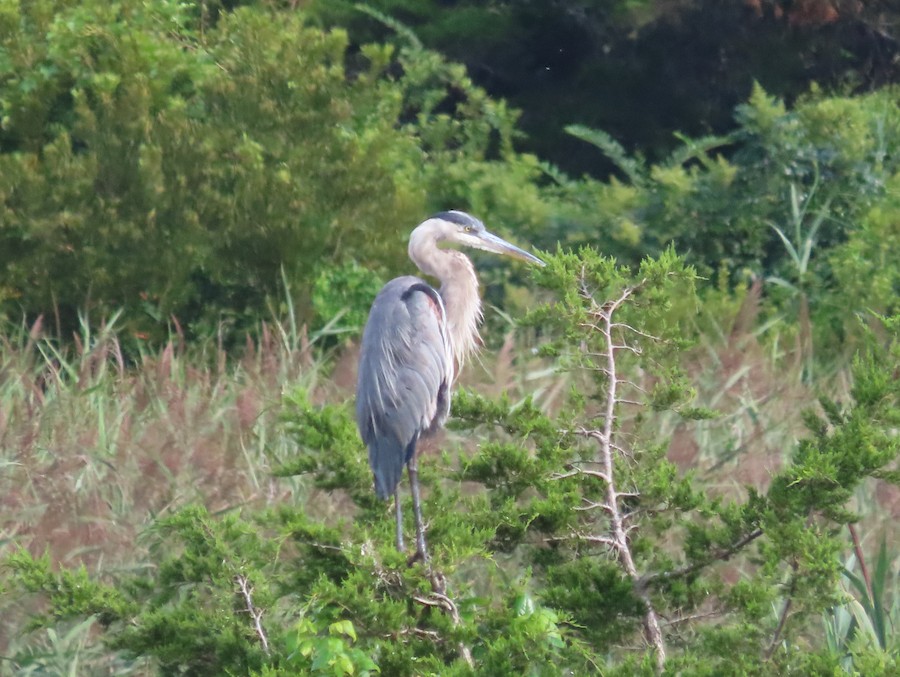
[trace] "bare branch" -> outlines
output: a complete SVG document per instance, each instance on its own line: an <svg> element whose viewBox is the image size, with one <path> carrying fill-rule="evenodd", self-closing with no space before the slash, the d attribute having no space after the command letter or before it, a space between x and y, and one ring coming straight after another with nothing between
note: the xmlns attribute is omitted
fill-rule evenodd
<svg viewBox="0 0 900 677"><path fill-rule="evenodd" d="M580 512L593 510L600 509L610 514L614 511L612 507L604 503L600 502L588 501L587 499L583 499L586 505L574 508L575 511L580 511Z"/></svg>
<svg viewBox="0 0 900 677"><path fill-rule="evenodd" d="M550 536L543 538L544 542L558 542L579 541L593 543L607 546L614 550L618 548L618 544L614 539L604 536L599 536L574 533L568 536Z"/></svg>
<svg viewBox="0 0 900 677"><path fill-rule="evenodd" d="M620 384L626 385L635 389L642 393L647 393L646 389L629 380L620 380Z"/></svg>
<svg viewBox="0 0 900 677"><path fill-rule="evenodd" d="M606 483L610 482L607 474L601 471L590 470L582 468L580 468L580 472L585 475L595 477L601 480Z"/></svg>
<svg viewBox="0 0 900 677"><path fill-rule="evenodd" d="M617 498L629 498L638 497L641 495L636 492L616 492Z"/></svg>
<svg viewBox="0 0 900 677"><path fill-rule="evenodd" d="M797 565L795 561L792 565L792 573L790 586L780 615L778 624L776 628L769 646L765 654L764 660L767 662L772 658L778 646L783 631L790 613L793 601L793 596L796 590L797 578L796 574L797 570Z"/></svg>
<svg viewBox="0 0 900 677"><path fill-rule="evenodd" d="M457 607L450 597L446 593L446 580L442 573L435 570L430 570L429 575L433 591L431 599L418 596L414 596L415 601L432 606L438 606L444 610L450 616L454 626L458 626L462 623ZM460 655L470 668L474 668L474 660L468 646L463 642L459 642L457 647Z"/></svg>
<svg viewBox="0 0 900 677"><path fill-rule="evenodd" d="M555 473L549 477L552 480L558 480L567 479L581 474L580 469L574 469L564 473Z"/></svg>
<svg viewBox="0 0 900 677"><path fill-rule="evenodd" d="M591 429L580 428L573 433L580 436L588 437L596 440L602 444L606 441L606 439L603 432L597 430Z"/></svg>
<svg viewBox="0 0 900 677"><path fill-rule="evenodd" d="M434 630L430 630L414 627L409 627L401 630L395 634L382 635L388 639L393 639L397 635L413 635L429 639L433 641L440 641L441 637L439 632Z"/></svg>
<svg viewBox="0 0 900 677"><path fill-rule="evenodd" d="M312 541L307 541L299 540L295 542L297 543L319 549L340 552L345 552L345 549L343 547L320 543Z"/></svg>
<svg viewBox="0 0 900 677"><path fill-rule="evenodd" d="M235 576L235 581L238 586L245 603L245 608L252 620L255 631L260 640L265 654L269 655L270 651L267 637L261 622L263 611L255 607L252 597L253 589L246 576L240 574Z"/></svg>
<svg viewBox="0 0 900 677"><path fill-rule="evenodd" d="M629 494L618 492L615 475L614 453L626 453L613 442L616 430L617 407L628 403L639 404L619 397L618 390L620 384L627 385L624 381L619 381L616 358L619 351L629 351L636 355L641 355L641 349L626 343L617 344L613 338L614 328L634 329L613 321L613 315L638 287L630 287L623 290L617 299L607 302L600 307L591 296L592 312L603 321L598 329L605 341L605 407L602 430L582 432L587 436L597 440L598 444L597 462L605 472L606 501L602 504L608 508L610 535L583 536L582 540L606 545L615 553L622 567L635 584L635 589L646 608L643 621L645 639L653 647L658 672L662 672L666 658L666 651L657 613L646 589L638 585L640 578L630 547L628 535L635 525L625 525L626 516L620 511L619 500ZM582 274L582 295L588 291Z"/></svg>
<svg viewBox="0 0 900 677"><path fill-rule="evenodd" d="M665 341L659 337L640 331L629 325L624 323L612 323L609 328L620 328L636 335L647 339L656 343L665 343Z"/></svg>
<svg viewBox="0 0 900 677"><path fill-rule="evenodd" d="M689 575L707 566L716 561L725 561L763 534L762 529L756 529L729 546L715 551L708 557L701 561L666 572L659 572L647 575L640 579L639 584L643 587L651 583L662 580L669 580Z"/></svg>
<svg viewBox="0 0 900 677"><path fill-rule="evenodd" d="M620 545L618 541L614 539L602 536L586 535L580 538L587 542L603 545L605 545L614 549L618 550L620 549Z"/></svg>
<svg viewBox="0 0 900 677"><path fill-rule="evenodd" d="M586 469L574 464L569 464L572 469L564 473L555 473L549 477L552 480L556 480L567 479L576 476L583 475L595 477L605 482L609 481L608 475L602 471Z"/></svg>
<svg viewBox="0 0 900 677"><path fill-rule="evenodd" d="M675 618L663 620L662 624L669 627L681 624L701 620L719 617L726 612L722 609L715 609L708 612L694 614L686 616L679 616Z"/></svg>
<svg viewBox="0 0 900 677"><path fill-rule="evenodd" d="M412 595L413 600L425 606L441 608L446 610L447 608L443 600L436 598L429 598L423 597L419 595Z"/></svg>
<svg viewBox="0 0 900 677"><path fill-rule="evenodd" d="M632 457L632 452L625 448L615 444L609 445L616 451L620 453L625 456Z"/></svg>

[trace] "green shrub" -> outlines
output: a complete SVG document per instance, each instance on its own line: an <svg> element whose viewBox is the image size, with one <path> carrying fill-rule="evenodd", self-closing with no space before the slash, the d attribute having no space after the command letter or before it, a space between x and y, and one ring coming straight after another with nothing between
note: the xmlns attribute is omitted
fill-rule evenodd
<svg viewBox="0 0 900 677"><path fill-rule="evenodd" d="M593 205L601 232L576 231L575 237L630 260L673 246L706 277L726 269L733 284L761 277L766 283L767 312L787 318L796 331L813 338L802 350L812 355L812 343L825 354L839 354L848 334L855 334L859 319L848 308L892 313L898 285L895 265L888 254L898 219L895 187L900 146L900 114L892 88L859 97L830 97L814 91L790 109L757 86L749 101L737 109L737 126L728 136L683 140L666 161L651 165L631 156L605 133L575 126L569 132L592 144L616 163L627 182L612 178L606 183L564 182L563 187L582 208Z"/></svg>
<svg viewBox="0 0 900 677"><path fill-rule="evenodd" d="M890 342L872 340L855 362L852 399L842 405L822 399L822 414L806 416L810 432L764 492L746 488L726 495L693 473L682 474L665 458L656 418L660 410L671 410L687 422L715 414L696 405L684 371L686 328L697 275L670 251L632 272L587 249L553 256L536 276L556 297L525 320L542 328L546 341L541 351L570 373L576 387L558 417L540 411L530 398L514 404L461 391L454 400L456 428L479 430L477 447L421 462L432 563L423 565L394 550L394 519L372 492L370 471L348 405L314 406L300 389L290 396L286 423L297 447L292 459L280 454L280 476L304 475L312 499L301 505L214 514L194 506L163 516L145 536L154 564L138 572L110 572L103 582L20 552L6 559L7 589L39 593L48 603L34 624L45 627L91 615L104 627L103 641L123 661L141 659L162 672L205 674L470 674L584 674L592 669L615 674L833 674L842 659L807 632L840 598L842 527L857 519L848 506L854 490L869 477L896 480L898 401L896 320L884 323ZM891 657L859 647L853 658L859 666L888 666ZM736 580L725 568L725 560L741 568ZM325 491L343 508L329 511Z"/></svg>
<svg viewBox="0 0 900 677"><path fill-rule="evenodd" d="M399 50L368 44L352 55L342 30L325 31L308 24L302 12L256 5L208 16L191 5L162 0L76 3L49 0L7 6L2 15L0 74L0 299L7 314L55 315L67 337L81 308L93 319L121 308L129 330L162 332L171 317L197 335L213 334L220 321L243 330L265 316L268 299L277 295L284 269L301 322L312 320L312 290L337 264L377 271L406 268L404 240L409 230L432 210L467 207L495 226L539 225L551 209L536 184L540 171L535 160L512 151L516 115L471 84L462 68L414 45Z"/></svg>

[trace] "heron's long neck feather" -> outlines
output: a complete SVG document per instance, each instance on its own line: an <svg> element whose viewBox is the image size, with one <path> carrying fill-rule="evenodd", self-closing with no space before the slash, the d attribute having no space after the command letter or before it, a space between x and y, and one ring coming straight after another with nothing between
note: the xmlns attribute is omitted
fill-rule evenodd
<svg viewBox="0 0 900 677"><path fill-rule="evenodd" d="M482 319L482 311L477 278L473 265L465 255L456 251L448 251L447 253L453 260L454 274L448 277L440 278L442 283L440 293L444 301L455 360L458 369L462 367L468 356L475 352L480 344L479 325Z"/></svg>
<svg viewBox="0 0 900 677"><path fill-rule="evenodd" d="M476 351L480 343L478 327L482 319L482 314L477 277L471 261L459 251L438 249L435 245L425 256L410 246L410 257L423 273L437 278L441 283L440 294L444 302L454 360L457 366L457 374L469 355Z"/></svg>

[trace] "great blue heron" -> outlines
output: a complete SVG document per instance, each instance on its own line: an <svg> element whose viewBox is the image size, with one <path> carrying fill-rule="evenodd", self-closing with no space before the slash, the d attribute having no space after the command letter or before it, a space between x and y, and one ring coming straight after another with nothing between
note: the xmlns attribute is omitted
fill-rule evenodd
<svg viewBox="0 0 900 677"><path fill-rule="evenodd" d="M441 281L439 292L418 277L403 275L386 283L375 299L363 335L359 365L356 407L358 428L368 450L377 495L384 500L393 495L395 504L397 548L404 550L401 511L398 488L404 465L408 467L416 526L416 557L428 561L418 482L416 445L420 438L440 428L450 412L450 389L466 358L475 350L480 339L478 329L482 316L477 277L471 261L458 250L440 248L440 244L459 244L543 265L543 261L488 232L481 221L459 210L437 213L413 229L408 246L409 257L423 273Z"/></svg>

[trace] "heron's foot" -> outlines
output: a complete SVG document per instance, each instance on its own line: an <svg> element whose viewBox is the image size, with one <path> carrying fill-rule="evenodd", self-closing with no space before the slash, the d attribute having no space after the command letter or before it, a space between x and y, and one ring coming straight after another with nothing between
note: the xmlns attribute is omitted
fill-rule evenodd
<svg viewBox="0 0 900 677"><path fill-rule="evenodd" d="M416 551L408 557L407 564L409 567L413 566L417 561L427 565L430 563L430 558L425 545L424 540L417 539L417 544Z"/></svg>

